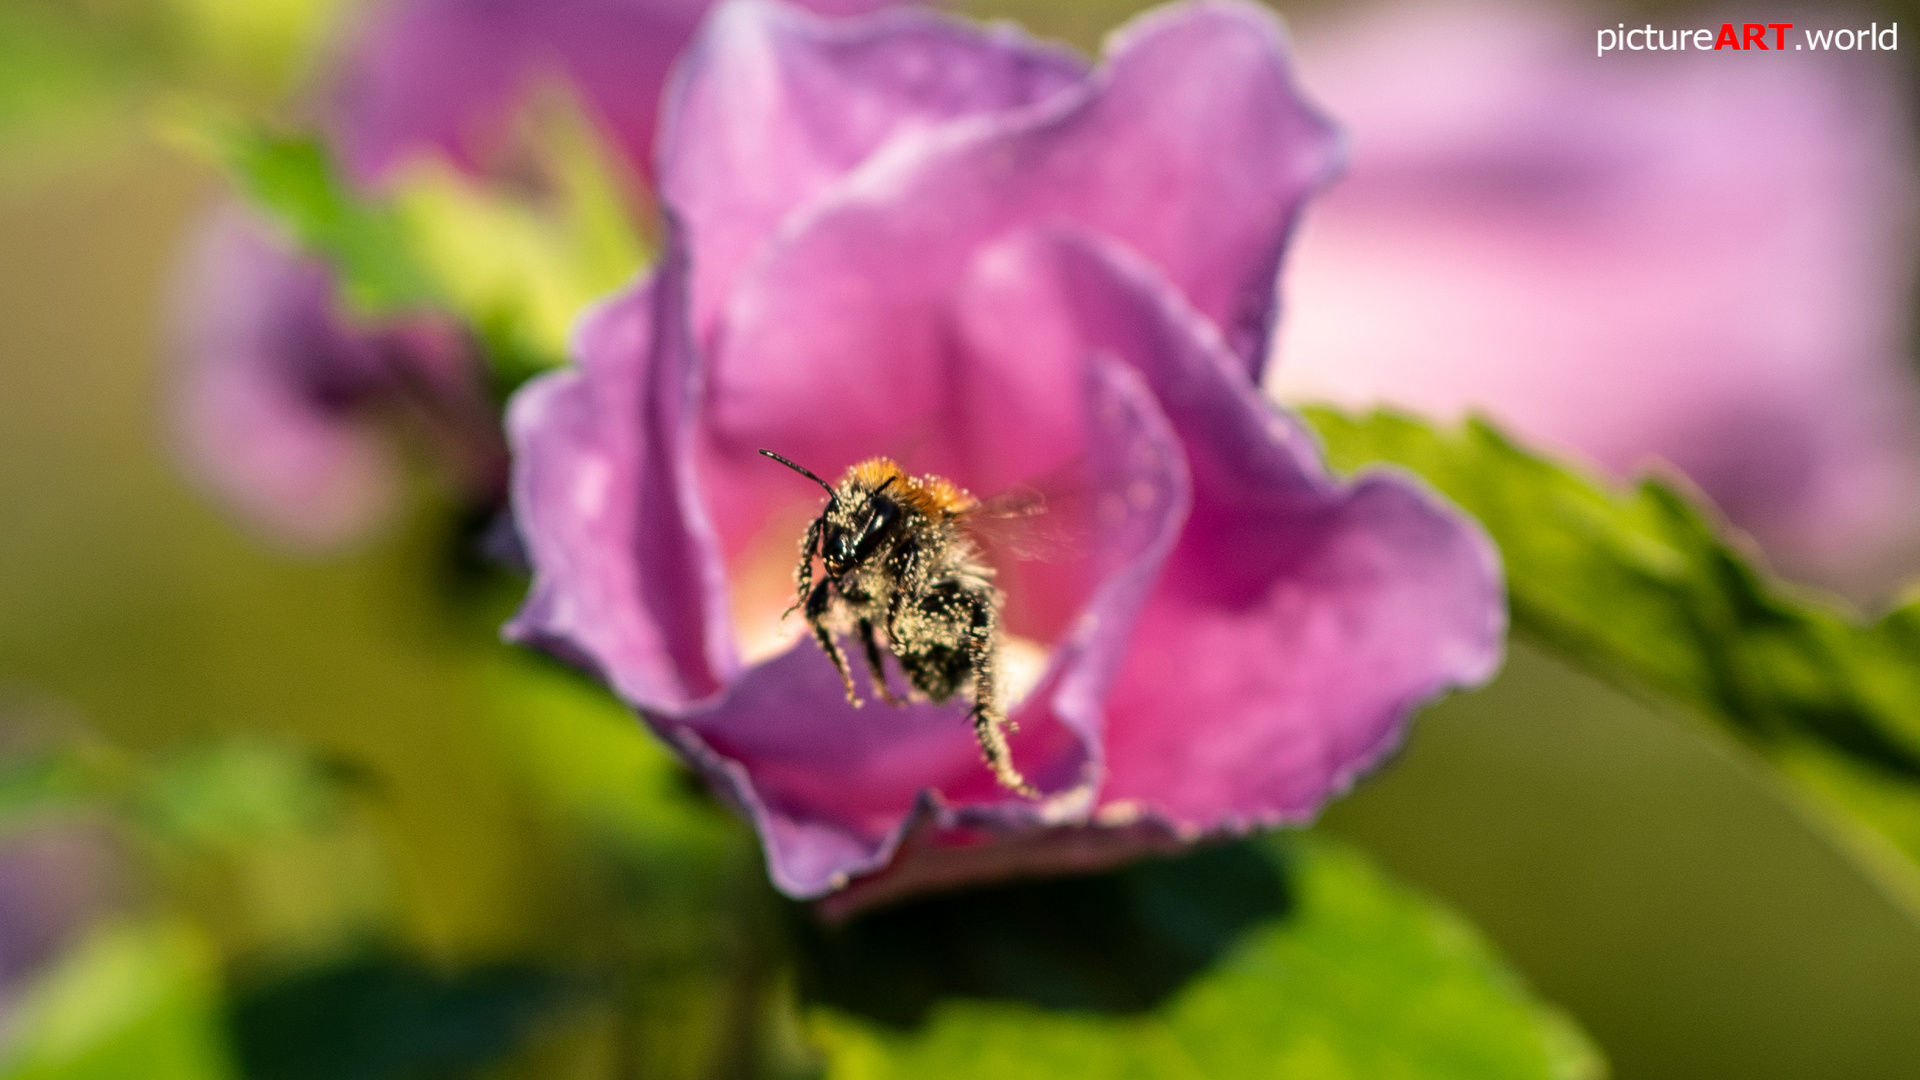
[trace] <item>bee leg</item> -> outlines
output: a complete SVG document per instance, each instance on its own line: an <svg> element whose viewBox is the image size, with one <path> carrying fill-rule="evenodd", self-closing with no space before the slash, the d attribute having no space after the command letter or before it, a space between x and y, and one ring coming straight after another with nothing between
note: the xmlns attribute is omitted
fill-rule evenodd
<svg viewBox="0 0 1920 1080"><path fill-rule="evenodd" d="M821 647L833 663L843 683L847 699L856 709L863 705L851 676L849 664L845 655L826 620L830 599L830 581L821 581L811 592L805 605L805 617Z"/></svg>
<svg viewBox="0 0 1920 1080"><path fill-rule="evenodd" d="M1005 728L1007 721L1006 717L977 705L968 712L985 761L1002 786L1030 798L1040 798L1040 793L1029 785L1012 762Z"/></svg>
<svg viewBox="0 0 1920 1080"><path fill-rule="evenodd" d="M1014 726L998 702L995 645L997 637L997 615L989 596L974 593L972 600L972 616L967 638L967 649L973 677L975 703L969 714L985 761L1001 785L1029 798L1040 798L1040 793L1028 784L1013 763L1007 733Z"/></svg>
<svg viewBox="0 0 1920 1080"><path fill-rule="evenodd" d="M886 703L897 707L906 703L894 694L888 683L880 647L876 639L872 621L863 618L859 620L857 628L864 648L865 657L875 691Z"/></svg>
<svg viewBox="0 0 1920 1080"><path fill-rule="evenodd" d="M782 620L808 602L814 588L812 580L814 556L819 545L822 529L820 520L816 519L807 529L801 548L801 558L796 571L796 602L782 614Z"/></svg>

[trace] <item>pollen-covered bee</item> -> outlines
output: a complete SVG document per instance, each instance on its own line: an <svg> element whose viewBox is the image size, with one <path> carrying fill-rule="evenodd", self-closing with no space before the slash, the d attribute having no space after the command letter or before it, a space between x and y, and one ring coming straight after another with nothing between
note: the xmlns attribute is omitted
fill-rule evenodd
<svg viewBox="0 0 1920 1080"><path fill-rule="evenodd" d="M944 702L971 682L973 705L969 715L986 762L1002 785L1031 797L1037 795L1012 764L1007 739L1009 722L1001 699L996 661L1003 596L980 550L962 526L980 506L968 493L939 476L911 477L889 458L876 457L850 467L836 488L789 459L763 448L760 453L811 479L828 492L829 500L805 533L796 577L799 609L842 678L849 702L861 704L838 634L857 634L876 692L891 705L903 704L890 688L883 665L882 644L893 654L914 690L934 703ZM817 554L825 574L816 583L813 564Z"/></svg>

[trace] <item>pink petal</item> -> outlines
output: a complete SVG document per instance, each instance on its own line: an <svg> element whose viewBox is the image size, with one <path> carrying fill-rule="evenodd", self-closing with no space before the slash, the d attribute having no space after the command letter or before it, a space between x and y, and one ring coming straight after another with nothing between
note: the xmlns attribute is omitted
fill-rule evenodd
<svg viewBox="0 0 1920 1080"><path fill-rule="evenodd" d="M1333 160L1332 135L1292 90L1277 24L1259 8L1205 1L1145 19L1117 38L1108 70L1080 90L976 123L952 125L869 160L808 209L762 253L740 283L712 340L711 409L717 456L743 486L765 472L745 459L756 445L769 445L823 472L900 445L938 444L925 467L963 474L962 481L988 492L1056 464L1023 454L1023 445L958 445L967 423L951 412L967 393L985 395L996 409L1023 400L958 365L945 307L988 244L1039 221L1074 221L1121 240L1155 262L1206 315L1221 320L1252 365L1272 312L1272 276L1288 229L1302 199L1323 179ZM1013 386L1035 375L995 373Z"/></svg>
<svg viewBox="0 0 1920 1080"><path fill-rule="evenodd" d="M1058 248L1069 295L1090 347L1110 351L1140 371L1184 445L1193 485L1193 513L1143 613L1107 705L1105 806L1132 805L1183 830L1239 829L1308 819L1392 749L1413 709L1448 689L1483 682L1500 664L1506 611L1497 554L1478 526L1407 477L1379 472L1342 486L1326 476L1300 426L1260 398L1214 330L1151 267L1109 242L1069 237Z"/></svg>
<svg viewBox="0 0 1920 1080"><path fill-rule="evenodd" d="M1116 365L1096 362L1082 370L1093 487L1103 504L1099 582L1037 688L1015 714L1021 728L1012 738L1014 762L1050 800L1037 806L998 788L981 761L962 702L892 708L874 703L857 710L845 701L838 676L820 649L805 640L778 658L749 670L717 707L674 726L669 737L687 748L748 810L764 838L772 880L791 896L816 897L885 866L915 823L996 835L1029 831L1045 819L1083 815L1098 781L1102 706L1136 614L1185 518L1186 483L1178 446L1138 376ZM874 697L863 675L862 694Z"/></svg>
<svg viewBox="0 0 1920 1080"><path fill-rule="evenodd" d="M720 609L714 595L672 588L701 576L709 545L694 513L681 509L686 490L664 475L673 471L683 418L671 401L683 400L684 338L657 330L673 325L684 262L672 258L652 281L603 308L581 329L579 370L543 376L516 396L509 421L516 450L515 512L537 571L532 597L508 629L509 637L542 646L600 675L753 816L766 842L772 877L792 895L818 895L886 863L917 808L933 797L943 820L986 811L1001 830L1031 822L1044 812L1000 789L983 766L961 703L855 709L844 700L838 677L811 640L732 678L702 665L683 645L699 640L702 615ZM1111 508L1104 519L1089 573L1096 579L1043 679L1017 714L1014 760L1040 788L1084 809L1096 778L1100 704L1126 639L1126 632L1185 516L1184 480L1178 448L1135 376L1108 367L1076 365L1083 372L1072 431L1084 440L1061 453L1093 463L1088 484ZM708 615L704 633L724 629L724 620Z"/></svg>
<svg viewBox="0 0 1920 1080"><path fill-rule="evenodd" d="M650 278L584 317L573 344L578 367L544 375L518 392L510 405L507 428L514 451L512 494L517 524L536 572L528 601L503 631L509 638L548 649L598 673L622 697L644 710L682 711L716 695L737 668L723 575L691 472L689 414L698 386L694 355L685 333L685 260L676 243Z"/></svg>
<svg viewBox="0 0 1920 1080"><path fill-rule="evenodd" d="M954 120L994 114L1038 102L1085 79L1085 64L1066 50L1038 45L1009 24L985 30L918 11L898 10L855 21L823 19L782 4L741 0L720 5L683 64L659 153L661 194L685 220L693 245L695 323L702 341L741 273L791 213L815 200L851 170L897 141L921 138Z"/></svg>

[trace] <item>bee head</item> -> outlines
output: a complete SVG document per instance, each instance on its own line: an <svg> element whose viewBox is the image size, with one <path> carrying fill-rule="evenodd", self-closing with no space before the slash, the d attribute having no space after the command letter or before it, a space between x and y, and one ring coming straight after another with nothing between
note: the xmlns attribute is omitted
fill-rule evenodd
<svg viewBox="0 0 1920 1080"><path fill-rule="evenodd" d="M872 558L893 533L902 513L900 504L885 492L895 478L891 477L877 489L867 490L848 484L831 498L823 514L821 537L821 555L829 573L836 577Z"/></svg>
<svg viewBox="0 0 1920 1080"><path fill-rule="evenodd" d="M902 514L901 504L887 494L887 489L900 477L892 474L876 487L849 478L838 491L804 467L770 450L760 449L759 453L812 480L828 493L829 499L820 519L820 553L829 573L836 577L872 558L893 531Z"/></svg>

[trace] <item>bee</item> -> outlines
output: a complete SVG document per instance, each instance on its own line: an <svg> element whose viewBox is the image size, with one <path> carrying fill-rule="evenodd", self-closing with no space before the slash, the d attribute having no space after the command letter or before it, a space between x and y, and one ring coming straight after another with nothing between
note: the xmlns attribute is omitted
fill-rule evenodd
<svg viewBox="0 0 1920 1080"><path fill-rule="evenodd" d="M916 694L939 704L971 684L973 705L968 714L986 764L1003 786L1030 797L1038 796L1012 764L1006 733L1012 728L1001 699L996 663L1004 595L995 583L995 572L962 526L981 506L964 490L938 476L911 477L889 458L877 457L852 465L835 488L801 465L764 448L763 455L814 481L830 496L820 514L807 528L796 573L797 603L816 640L838 670L849 702L862 706L838 634L849 632L858 637L876 694L892 706L905 703L889 688L881 648L892 653ZM817 555L824 573L816 583L814 567Z"/></svg>

